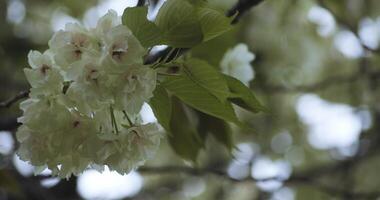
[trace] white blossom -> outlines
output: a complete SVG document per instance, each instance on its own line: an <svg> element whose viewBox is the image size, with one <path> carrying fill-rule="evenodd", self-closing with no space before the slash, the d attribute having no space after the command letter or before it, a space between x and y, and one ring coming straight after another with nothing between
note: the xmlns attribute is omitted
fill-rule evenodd
<svg viewBox="0 0 380 200"><path fill-rule="evenodd" d="M152 158L159 146L162 135L158 130L155 124L150 123L145 125L135 126L124 130L120 135L120 139L118 140L120 143L119 149L114 150L115 153L107 158L105 162L109 165L111 170L115 170L122 174L127 173L132 170L144 164L146 160Z"/></svg>
<svg viewBox="0 0 380 200"><path fill-rule="evenodd" d="M87 29L79 24L66 24L65 29L55 33L49 43L49 49L43 53L36 51L31 51L28 56L30 68L24 70L28 81L31 86L30 98L21 103L20 107L24 113L18 120L22 124L17 131L17 139L21 143L17 153L21 159L29 162L36 167L36 174L47 168L52 169L52 174L64 178L79 174L88 168L94 168L101 171L106 166L121 173L127 173L141 165L154 154L158 147L162 136L154 124L141 125L138 114L143 104L151 98L156 85L156 71L148 66L143 65L143 57L146 51L128 28L121 24L121 20L115 11L110 11L101 18L95 28Z"/></svg>
<svg viewBox="0 0 380 200"><path fill-rule="evenodd" d="M220 64L220 65L222 72L226 74L236 78L243 82L246 85L248 85L250 81L254 79L254 71L250 63L254 60L255 56L254 54L249 51L247 45L245 44L238 44L233 48L228 50L225 54Z"/></svg>
<svg viewBox="0 0 380 200"><path fill-rule="evenodd" d="M121 24L121 17L117 15L117 12L113 10L109 10L107 14L102 17L98 20L97 25L95 29L95 33L99 38L104 37L105 34L113 28Z"/></svg>
<svg viewBox="0 0 380 200"><path fill-rule="evenodd" d="M104 39L104 46L107 58L110 61L119 64L123 64L142 63L143 59L143 55L145 54L145 49L141 45L137 39L127 27L122 25L120 25L111 29L105 34Z"/></svg>
<svg viewBox="0 0 380 200"><path fill-rule="evenodd" d="M156 84L156 72L152 69L148 67L141 65L134 65L126 69L125 72L121 73L117 79L117 84L118 86L116 90L115 99L115 103L118 108L126 108L127 112L132 114L137 113L141 110L143 103L149 100L153 96L153 92L155 88Z"/></svg>
<svg viewBox="0 0 380 200"><path fill-rule="evenodd" d="M47 51L42 54L37 51L30 51L28 55L28 62L31 68L24 68L24 72L28 81L32 87L31 92L31 96L44 95L52 95L60 93L62 89L63 85L62 83L63 79L58 69L54 66L52 58L51 52Z"/></svg>

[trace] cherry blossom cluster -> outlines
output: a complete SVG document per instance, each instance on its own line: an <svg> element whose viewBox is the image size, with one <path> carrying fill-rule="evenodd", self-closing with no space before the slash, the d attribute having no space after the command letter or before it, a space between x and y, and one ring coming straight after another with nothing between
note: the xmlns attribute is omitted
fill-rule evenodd
<svg viewBox="0 0 380 200"><path fill-rule="evenodd" d="M156 86L156 74L155 70L143 64L143 57L146 51L127 26L122 25L120 17L112 10L99 20L95 28L87 29L79 24L67 24L64 30L57 31L49 42L49 49L42 53L35 51L31 51L28 56L29 67L24 70L28 81L31 85L30 98L21 103L20 107L24 113L18 120L23 125L18 129L17 136L20 143L18 154L21 159L29 162L36 167L36 173L47 168L55 175L68 178L72 175L78 175L89 167L100 171L106 166L122 174L126 173L141 165L154 154L158 147L162 136L154 124L142 124L139 115L142 105L150 99Z"/></svg>

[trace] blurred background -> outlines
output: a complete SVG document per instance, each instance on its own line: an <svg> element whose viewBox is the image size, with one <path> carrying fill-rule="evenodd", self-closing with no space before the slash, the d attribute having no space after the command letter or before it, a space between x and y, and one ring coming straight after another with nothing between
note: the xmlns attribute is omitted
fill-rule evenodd
<svg viewBox="0 0 380 200"><path fill-rule="evenodd" d="M235 147L232 155L212 137L208 138L206 147L201 153L196 166L198 170L190 170L192 165L181 160L171 149L165 139L156 157L139 170L123 176L107 170L101 174L93 170L88 170L79 176L66 180L50 177L49 170L38 176L33 175L33 167L19 159L14 153L17 148L14 134L17 127L16 118L21 115L17 103L8 108L0 106L0 199L221 199L270 199L274 200L317 199L380 199L380 181L379 177L380 157L380 1L376 0L266 0L245 14L232 31L192 49L189 53L206 60L217 67L225 51L239 43L246 43L256 56L252 64L256 76L250 86L264 105L270 109L270 114L253 114L236 108L239 117L254 128L256 132L249 132L233 127ZM45 51L49 39L55 31L62 29L67 22L80 22L89 27L95 26L97 19L112 8L121 15L124 9L137 4L135 0L0 0L0 103L29 88L22 70L27 66L27 54L31 49ZM227 10L237 3L233 0L210 0L213 5L223 10ZM145 105L141 113L145 122L156 121L149 106ZM163 0L150 1L149 18L153 19Z"/></svg>

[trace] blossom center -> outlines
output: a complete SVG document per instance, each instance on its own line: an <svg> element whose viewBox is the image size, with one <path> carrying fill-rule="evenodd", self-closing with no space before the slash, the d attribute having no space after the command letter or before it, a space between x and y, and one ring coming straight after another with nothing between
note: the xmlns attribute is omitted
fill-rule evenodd
<svg viewBox="0 0 380 200"><path fill-rule="evenodd" d="M43 64L40 69L41 73L44 75L46 75L47 71L51 68L50 67L49 65Z"/></svg>

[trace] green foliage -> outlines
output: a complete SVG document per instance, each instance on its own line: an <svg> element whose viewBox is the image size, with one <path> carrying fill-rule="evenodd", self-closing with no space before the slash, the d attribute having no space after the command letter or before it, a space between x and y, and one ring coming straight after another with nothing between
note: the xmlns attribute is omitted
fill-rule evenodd
<svg viewBox="0 0 380 200"><path fill-rule="evenodd" d="M154 23L149 21L147 18L147 15L148 9L145 5L145 7L134 7L126 8L123 14L122 18L123 24L127 26L131 29L133 33L144 47L148 47L156 45L161 43L162 37L161 33L159 29Z"/></svg>
<svg viewBox="0 0 380 200"><path fill-rule="evenodd" d="M173 77L169 77L158 86L154 92L154 96L149 103L158 121L168 133L170 143L176 153L185 159L195 161L199 151L209 134L213 135L217 140L231 150L233 146L231 132L225 120L242 126L234 111L231 102L235 103L255 112L260 111L258 102L252 93L248 93L244 85L233 82L220 73L218 69L203 60L191 58L181 64L183 74ZM145 47L161 44L165 44L175 48L189 48L213 39L231 29L231 18L226 17L223 13L208 6L206 1L196 0L167 0L159 11L154 23L147 20L147 7L126 8L123 15L123 23L131 29L133 33ZM199 120L198 124L190 123L189 112L193 112L192 117ZM173 95L176 101L173 105L168 91ZM187 105L201 112L195 112L185 106Z"/></svg>
<svg viewBox="0 0 380 200"><path fill-rule="evenodd" d="M265 111L265 107L261 105L249 88L238 80L229 76L221 74L217 69L201 59L191 58L181 63L182 71L179 75L167 77L156 90L151 105L154 112L158 120L171 135L171 143L174 150L179 155L186 159L195 160L199 150L200 146L194 145L199 143L203 146L209 134L214 137L230 151L232 150L233 146L231 131L228 125L225 121L233 122L239 126L244 127L236 116L233 108L231 102L236 104L246 109L256 113L261 111ZM175 113L174 109L170 120L168 112L171 104L167 93L165 88L174 96L192 108L200 112L191 116L198 122L195 126L190 122L185 126L191 126L191 128L186 128L186 133L181 133L185 130L180 129L175 121L185 118L181 113ZM177 146L172 145L178 143L173 141L182 139L176 136L186 134L184 137L191 141L191 148L185 148L184 145ZM168 121L172 125L167 128ZM185 105L180 105L180 109ZM194 130L197 126L197 131Z"/></svg>
<svg viewBox="0 0 380 200"><path fill-rule="evenodd" d="M170 133L170 125L172 110L172 103L168 93L165 88L159 85L157 85L155 90L153 93L154 96L151 98L149 103L159 123Z"/></svg>
<svg viewBox="0 0 380 200"><path fill-rule="evenodd" d="M240 124L239 120L238 120L230 103L226 101L227 102L221 102L218 98L213 95L207 90L195 82L186 73L175 77L171 77L161 84L170 91L182 101L192 107L198 110L221 119L235 123Z"/></svg>
<svg viewBox="0 0 380 200"><path fill-rule="evenodd" d="M208 91L213 95L223 102L230 95L227 83L223 76L217 69L210 65L206 62L198 59L190 59L185 61L184 68L184 73L194 82Z"/></svg>
<svg viewBox="0 0 380 200"><path fill-rule="evenodd" d="M228 99L233 103L243 108L253 112L256 113L262 111L267 111L267 109L259 102L254 94L250 89L237 79L227 75L224 75L225 79L227 80L228 86L231 92L231 96Z"/></svg>
<svg viewBox="0 0 380 200"><path fill-rule="evenodd" d="M233 47L238 42L237 37L238 37L238 33L240 30L239 25L235 25L233 29L225 33L221 34L221 35L210 40L202 43L198 45L191 49L191 56L194 57L207 61L210 64L215 67L220 65L221 60L228 49Z"/></svg>
<svg viewBox="0 0 380 200"><path fill-rule="evenodd" d="M232 133L227 123L222 120L200 112L198 113L199 119L198 130L199 134L204 142L205 141L207 136L210 134L222 144L230 151L231 151L234 145L233 144Z"/></svg>
<svg viewBox="0 0 380 200"><path fill-rule="evenodd" d="M178 155L187 160L195 162L199 152L202 147L202 143L200 138L197 133L195 126L192 119L191 112L188 108L175 97L173 97L172 119L170 125L171 133L168 138L170 144L173 149Z"/></svg>
<svg viewBox="0 0 380 200"><path fill-rule="evenodd" d="M175 47L180 48L184 48L191 47L199 43L203 40L202 31L201 27L197 18L195 14L195 10L194 6L187 2L182 0L167 0L161 8L156 18L155 22L162 32L164 44Z"/></svg>
<svg viewBox="0 0 380 200"><path fill-rule="evenodd" d="M188 48L209 40L231 29L231 19L227 17L222 13L214 9L208 7L206 2L202 1L169 0L168 0L164 4L160 9L154 23L147 20L147 7L128 8L124 11L123 18L123 23L129 27L144 46L151 46L161 44L168 45L177 48Z"/></svg>
<svg viewBox="0 0 380 200"><path fill-rule="evenodd" d="M224 33L232 28L231 24L232 18L229 18L220 12L211 8L203 7L197 9L197 14L199 21L200 21L204 39L204 41L207 41L212 39Z"/></svg>

